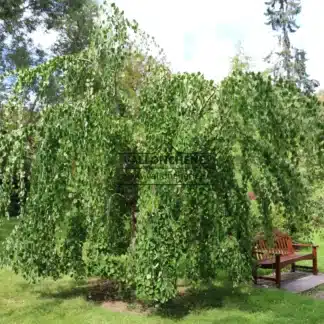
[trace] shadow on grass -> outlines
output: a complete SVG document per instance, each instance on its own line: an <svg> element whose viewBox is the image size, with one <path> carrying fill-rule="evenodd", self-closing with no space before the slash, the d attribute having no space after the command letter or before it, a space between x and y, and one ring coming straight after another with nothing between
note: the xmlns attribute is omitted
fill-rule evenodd
<svg viewBox="0 0 324 324"><path fill-rule="evenodd" d="M69 299L73 299L79 297L87 297L89 289L87 286L79 286L75 287L59 289L57 292L39 292L39 296L42 298L47 299L63 299L61 300Z"/></svg>
<svg viewBox="0 0 324 324"><path fill-rule="evenodd" d="M133 302L134 300L132 297L131 291L119 288L121 287L116 283L109 280L101 279L88 282L84 281L76 282L68 287L64 286L58 287L55 292L47 291L46 293L43 289L37 292L41 298L70 299L76 298L78 297L82 297L86 300L96 303L101 303L105 301L121 301L129 303Z"/></svg>
<svg viewBox="0 0 324 324"><path fill-rule="evenodd" d="M224 307L227 299L239 299L242 301L246 300L249 296L247 294L243 293L238 289L234 289L228 286L210 286L204 289L196 289L188 290L183 296L178 296L165 304L158 309L154 314L163 317L176 319L180 319L188 315L193 312L196 313L212 309Z"/></svg>
<svg viewBox="0 0 324 324"><path fill-rule="evenodd" d="M143 312L149 310L150 314L159 316L164 318L175 319L180 319L193 312L198 313L206 310L223 307L225 304L225 300L238 301L244 304L248 297L248 295L239 289L233 289L230 285L218 286L210 286L199 289L188 289L185 293L177 295L174 299L156 309L151 309L146 305L139 303L142 307ZM51 299L53 298L61 300L81 297L96 304L100 304L106 301L120 301L129 304L137 303L130 291L120 291L115 283L107 280L101 280L91 284L73 287L61 287L55 292L50 292L38 291L39 298Z"/></svg>

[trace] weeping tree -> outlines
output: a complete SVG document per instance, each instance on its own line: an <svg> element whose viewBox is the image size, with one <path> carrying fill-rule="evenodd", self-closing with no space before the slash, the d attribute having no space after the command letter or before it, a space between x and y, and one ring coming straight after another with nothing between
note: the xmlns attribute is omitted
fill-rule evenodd
<svg viewBox="0 0 324 324"><path fill-rule="evenodd" d="M138 299L159 302L164 302L175 296L179 262L184 256L186 267L183 276L194 282L214 279L220 269L226 269L235 284L250 277L251 257L251 233L260 228L270 230L272 226L271 211L274 205L284 210L286 223L307 231L303 225L308 223L308 195L319 164L318 141L320 130L318 125L319 105L315 96L303 94L295 85L283 80L274 81L260 73L235 71L218 85L199 74L172 74L165 64L143 51L143 44L150 44L149 39L140 32L136 23L128 21L114 4L111 11L105 11L105 18L94 32L89 48L79 53L55 58L33 69L19 71L18 81L10 99L4 108L4 116L14 112L18 117L1 125L8 130L0 135L0 159L4 167L0 192L1 215L7 215L12 190L17 190L21 205L20 212L21 221L7 241L5 251L12 268L29 279L48 277L58 278L62 275L108 277L132 289ZM139 168L135 173L127 167L121 157L126 152L167 156L176 156L186 153L208 154L208 159L203 163L188 163L179 167L169 159L165 164L174 182L171 186L166 182L157 184L152 180L157 170L153 167ZM25 88L37 78L45 94L49 75L58 68L62 71L60 99L55 103L45 103L36 123L26 125L23 121L23 104L21 96ZM146 59L139 85L130 97L125 88L128 65L135 53L142 53ZM252 187L263 219L258 223L253 215L247 193ZM24 162L27 155L31 155L31 170L28 180L24 170ZM138 212L134 231L133 207L135 203ZM12 182L13 174L19 179L17 189ZM126 186L130 177L134 181L131 187ZM27 192L25 184L27 180L31 183Z"/></svg>

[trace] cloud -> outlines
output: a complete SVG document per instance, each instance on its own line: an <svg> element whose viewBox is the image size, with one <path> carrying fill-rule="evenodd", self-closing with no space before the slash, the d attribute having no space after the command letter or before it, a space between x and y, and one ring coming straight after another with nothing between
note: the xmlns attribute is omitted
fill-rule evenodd
<svg viewBox="0 0 324 324"><path fill-rule="evenodd" d="M266 19L264 15L265 7L264 0L202 0L198 1L188 0L115 0L116 4L125 11L126 16L137 21L142 29L155 38L157 42L165 51L174 71L203 72L206 77L219 81L229 73L231 59L236 53L236 45L241 42L247 55L251 57L254 68L258 70L264 70L267 66L262 59L276 47L276 39L269 26L264 25ZM320 0L302 0L303 9L299 19L301 27L292 38L292 45L305 49L309 60L307 64L309 74L313 78L319 80L324 88L324 65L321 61L324 57L324 46L321 42L324 23L322 16L324 9L324 1ZM49 48L56 37L55 33L46 34L43 30L38 30L34 36L36 43L41 43L44 48Z"/></svg>
<svg viewBox="0 0 324 324"><path fill-rule="evenodd" d="M34 41L35 44L45 50L50 50L51 47L56 40L58 36L57 32L53 31L44 31L46 30L42 27L38 27L32 34L32 37Z"/></svg>
<svg viewBox="0 0 324 324"><path fill-rule="evenodd" d="M186 0L116 0L117 5L124 10L127 17L137 20L143 30L155 37L158 43L165 51L174 71L202 72L208 77L219 81L228 73L230 66L230 59L235 55L237 42L241 41L247 55L251 56L256 69L262 69L266 68L263 58L276 46L276 40L269 26L264 25L266 20L264 16L265 6L263 0L228 0L224 1L216 0L202 0L198 1ZM321 34L324 29L324 21L320 15L324 10L324 2L320 0L308 0L302 3L303 9L300 19L301 28L292 39L295 46L305 49L309 57L308 68L309 74L324 85L324 66L321 61L324 56L324 47L321 43Z"/></svg>

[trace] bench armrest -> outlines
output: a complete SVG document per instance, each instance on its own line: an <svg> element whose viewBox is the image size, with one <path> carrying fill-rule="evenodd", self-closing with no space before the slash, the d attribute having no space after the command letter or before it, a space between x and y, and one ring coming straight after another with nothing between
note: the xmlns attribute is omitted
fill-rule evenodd
<svg viewBox="0 0 324 324"><path fill-rule="evenodd" d="M291 244L296 247L317 247L315 248L320 247L318 245L314 245L310 243L311 244L306 244L296 243Z"/></svg>

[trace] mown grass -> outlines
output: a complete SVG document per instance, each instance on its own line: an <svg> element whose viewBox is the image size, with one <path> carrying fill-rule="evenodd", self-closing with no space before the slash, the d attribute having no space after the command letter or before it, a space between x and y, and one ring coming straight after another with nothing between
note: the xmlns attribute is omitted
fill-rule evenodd
<svg viewBox="0 0 324 324"><path fill-rule="evenodd" d="M46 280L36 284L29 283L19 276L15 274L8 268L0 270L0 323L39 324L62 323L62 324L85 323L93 324L108 323L125 324L129 323L154 324L162 323L207 324L229 323L252 324L261 323L265 324L274 323L324 323L324 301L275 289L260 289L248 287L232 288L224 281L217 283L211 287L194 291L167 304L153 315L135 314L126 312L120 313L106 309L99 304L87 301L87 290L84 285L67 278L58 281ZM324 243L323 250L319 249L319 266L324 272ZM7 226L7 235L13 226Z"/></svg>
<svg viewBox="0 0 324 324"><path fill-rule="evenodd" d="M11 232L15 226L17 223L18 225L18 219L14 218L11 218L8 222L8 220L1 221L0 226L0 243L4 241L8 236Z"/></svg>
<svg viewBox="0 0 324 324"><path fill-rule="evenodd" d="M0 272L1 289L0 294L0 323L28 323L32 324L41 323L96 323L145 323L149 324L166 323L229 323L324 323L324 301L316 300L306 296L301 296L278 290L243 288L233 290L229 287L220 284L208 289L198 291L171 302L156 315L147 315L113 312L86 300L85 291L78 288L76 283L68 279L57 281L45 280L38 284L30 284L18 276L14 274L9 269L5 269Z"/></svg>

